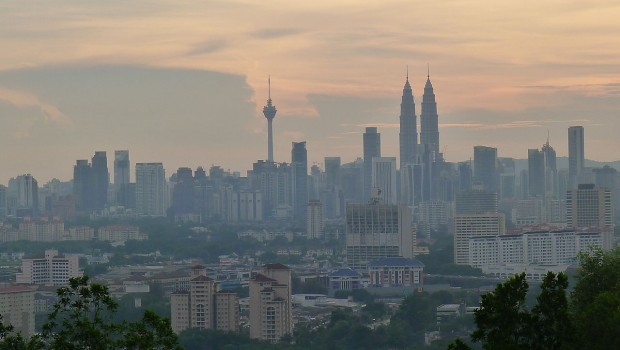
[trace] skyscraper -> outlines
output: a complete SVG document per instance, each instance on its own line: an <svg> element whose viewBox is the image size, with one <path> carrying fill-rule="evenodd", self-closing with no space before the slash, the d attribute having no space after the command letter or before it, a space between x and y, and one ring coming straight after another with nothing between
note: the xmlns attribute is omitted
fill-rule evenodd
<svg viewBox="0 0 620 350"><path fill-rule="evenodd" d="M102 210L106 206L109 183L109 173L107 163L107 156L105 151L97 151L92 159L93 189L93 208L96 210Z"/></svg>
<svg viewBox="0 0 620 350"><path fill-rule="evenodd" d="M31 174L24 174L26 175L21 175L16 178L17 190L17 199L16 214L18 217L31 216L38 216L39 203L38 198L38 182Z"/></svg>
<svg viewBox="0 0 620 350"><path fill-rule="evenodd" d="M268 122L268 155L267 162L274 162L273 151L273 141L272 122L276 115L277 111L276 107L272 103L270 92L270 76L268 82L268 87L269 93L267 103L263 109L263 113Z"/></svg>
<svg viewBox="0 0 620 350"><path fill-rule="evenodd" d="M293 187L293 200L294 218L296 221L305 223L306 213L307 213L308 195L308 179L307 158L306 141L302 142L292 142L291 164Z"/></svg>
<svg viewBox="0 0 620 350"><path fill-rule="evenodd" d="M430 79L430 72L427 76L427 80L424 88L424 92L422 101L421 114L420 118L421 122L420 143L424 149L433 152L437 158L439 154L439 142L438 119L437 106L434 91Z"/></svg>
<svg viewBox="0 0 620 350"><path fill-rule="evenodd" d="M485 190L493 192L498 192L498 188L497 184L498 180L497 165L497 149L495 148L483 146L474 146L474 181L477 184L482 185Z"/></svg>
<svg viewBox="0 0 620 350"><path fill-rule="evenodd" d="M128 195L128 188L130 181L130 169L129 150L115 150L114 169L114 181L115 197L116 203L127 207L128 201L127 197Z"/></svg>
<svg viewBox="0 0 620 350"><path fill-rule="evenodd" d="M136 209L138 214L153 216L166 216L166 193L165 172L162 163L136 163Z"/></svg>
<svg viewBox="0 0 620 350"><path fill-rule="evenodd" d="M407 72L406 82L404 86L401 103L399 140L400 146L400 167L402 168L404 164L411 164L415 163L417 152L417 118L415 112L415 104L412 89L408 80L408 74Z"/></svg>
<svg viewBox="0 0 620 350"><path fill-rule="evenodd" d="M375 157L381 157L381 148L380 135L377 131L377 127L366 127L365 132L363 135L364 179L364 189L363 198L369 198L372 186L372 159Z"/></svg>
<svg viewBox="0 0 620 350"><path fill-rule="evenodd" d="M93 179L92 169L87 159L83 160L77 160L73 173L73 190L77 205L78 210L83 212L92 210L93 208L94 189L92 185Z"/></svg>
<svg viewBox="0 0 620 350"><path fill-rule="evenodd" d="M569 174L569 188L573 189L577 188L578 178L584 167L584 130L583 126L573 126L568 128L568 132Z"/></svg>
<svg viewBox="0 0 620 350"><path fill-rule="evenodd" d="M397 194L396 171L396 157L374 157L372 160L372 189L379 189L380 191L379 197L387 204L397 204Z"/></svg>
<svg viewBox="0 0 620 350"><path fill-rule="evenodd" d="M545 156L543 152L537 149L528 149L528 197L545 198L546 183Z"/></svg>
<svg viewBox="0 0 620 350"><path fill-rule="evenodd" d="M557 199L559 194L559 189L557 167L557 158L555 150L550 146L549 141L548 137L545 145L541 148L545 158L545 190L546 194L551 194Z"/></svg>
<svg viewBox="0 0 620 350"><path fill-rule="evenodd" d="M323 238L324 220L323 210L323 206L320 201L316 200L310 200L307 206L307 216L306 237L309 239L319 239Z"/></svg>

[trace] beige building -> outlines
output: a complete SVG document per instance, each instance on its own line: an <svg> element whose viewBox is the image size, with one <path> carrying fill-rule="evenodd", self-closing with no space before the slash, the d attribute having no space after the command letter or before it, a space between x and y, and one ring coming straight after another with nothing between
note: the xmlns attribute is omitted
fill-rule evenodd
<svg viewBox="0 0 620 350"><path fill-rule="evenodd" d="M317 200L310 200L307 206L307 214L306 223L307 229L306 231L308 239L323 239L324 223L323 206L321 202Z"/></svg>
<svg viewBox="0 0 620 350"><path fill-rule="evenodd" d="M98 240L103 241L117 242L121 241L132 240L145 240L148 238L146 234L141 233L138 226L130 225L112 225L108 226L102 227L98 229Z"/></svg>
<svg viewBox="0 0 620 350"><path fill-rule="evenodd" d="M31 241L37 241L50 242L62 240L64 235L65 235L64 222L57 218L51 220L43 219L36 220L26 217L19 225L19 229L20 239Z"/></svg>
<svg viewBox="0 0 620 350"><path fill-rule="evenodd" d="M603 235L603 249L611 249L613 245L613 237L615 224L612 191L606 188L598 188L591 184L580 184L576 190L571 190L567 191L566 207L566 223L568 227L577 228L597 227Z"/></svg>
<svg viewBox="0 0 620 350"><path fill-rule="evenodd" d="M188 328L209 329L216 329L226 331L238 331L239 327L239 307L236 293L225 291L217 292L217 285L214 280L206 276L206 269L192 268L192 278L189 283L189 290L180 290L171 294L171 322L172 328L177 334Z"/></svg>
<svg viewBox="0 0 620 350"><path fill-rule="evenodd" d="M292 273L290 268L284 265L275 263L277 264L267 264L263 266L260 273L255 273L250 280L249 284L250 300L250 337L252 338L276 342L285 335L292 334L293 329L292 316L292 307L291 284Z"/></svg>
<svg viewBox="0 0 620 350"><path fill-rule="evenodd" d="M455 215L454 226L454 260L456 265L469 265L469 239L476 237L492 237L505 234L505 218L504 214L498 213L490 213L486 214Z"/></svg>
<svg viewBox="0 0 620 350"><path fill-rule="evenodd" d="M226 290L221 290L216 293L215 298L215 324L217 330L239 332L239 302L237 294L234 292Z"/></svg>
<svg viewBox="0 0 620 350"><path fill-rule="evenodd" d="M79 270L79 257L76 255L62 255L56 250L46 250L43 255L31 257L23 257L21 272L16 274L16 283L21 284L47 285L60 286L68 284L69 278L74 277L82 276L82 271Z"/></svg>
<svg viewBox="0 0 620 350"><path fill-rule="evenodd" d="M34 289L27 286L14 285L10 286L0 287L0 313L3 317L2 322L5 324L11 324L14 328L14 332L19 333L26 339L33 335L35 331L34 306Z"/></svg>

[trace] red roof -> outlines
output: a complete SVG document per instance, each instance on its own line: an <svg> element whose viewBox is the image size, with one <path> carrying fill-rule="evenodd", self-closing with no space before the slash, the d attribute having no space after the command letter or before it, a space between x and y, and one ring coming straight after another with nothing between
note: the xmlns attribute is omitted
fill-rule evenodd
<svg viewBox="0 0 620 350"><path fill-rule="evenodd" d="M9 293L24 292L33 291L35 290L31 287L24 285L9 285L11 286L0 287L0 293Z"/></svg>

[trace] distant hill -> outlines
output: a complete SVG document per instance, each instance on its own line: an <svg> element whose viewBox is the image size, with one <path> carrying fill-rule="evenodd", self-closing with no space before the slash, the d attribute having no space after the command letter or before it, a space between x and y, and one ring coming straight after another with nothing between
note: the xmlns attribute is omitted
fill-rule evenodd
<svg viewBox="0 0 620 350"><path fill-rule="evenodd" d="M591 168L600 168L606 165L616 169L616 170L620 171L620 160L609 162L602 162L586 159L585 162L585 166ZM527 159L514 159L515 163L515 170L517 174L522 170L527 170L528 166ZM568 169L568 157L557 157L557 169L559 170L564 169Z"/></svg>

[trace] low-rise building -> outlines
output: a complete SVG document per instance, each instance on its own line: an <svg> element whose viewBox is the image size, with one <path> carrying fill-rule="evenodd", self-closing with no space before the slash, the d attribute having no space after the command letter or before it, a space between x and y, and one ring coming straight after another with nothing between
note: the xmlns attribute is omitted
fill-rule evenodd
<svg viewBox="0 0 620 350"><path fill-rule="evenodd" d="M400 257L393 257L389 258L383 258L369 263L368 270L370 277L370 285L387 287L396 286L412 287L421 289L423 286L423 272L424 264L416 259L411 259Z"/></svg>
<svg viewBox="0 0 620 350"><path fill-rule="evenodd" d="M333 272L328 275L329 283L329 289L334 291L341 290L348 290L362 288L362 277L359 273L352 269L348 268L343 268Z"/></svg>
<svg viewBox="0 0 620 350"><path fill-rule="evenodd" d="M147 235L140 232L139 226L129 225L112 225L108 226L102 227L98 229L98 240L103 241L117 242L121 241L132 240L144 240L149 239Z"/></svg>

